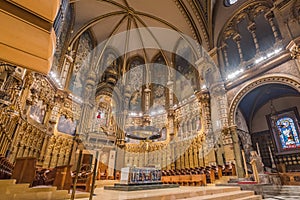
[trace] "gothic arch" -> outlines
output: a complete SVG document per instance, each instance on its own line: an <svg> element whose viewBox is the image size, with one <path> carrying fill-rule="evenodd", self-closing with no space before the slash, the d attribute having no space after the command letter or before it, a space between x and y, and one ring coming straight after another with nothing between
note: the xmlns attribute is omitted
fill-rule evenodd
<svg viewBox="0 0 300 200"><path fill-rule="evenodd" d="M300 78L294 77L295 76L279 73L277 74L267 75L261 76L263 77L258 78L242 87L237 93L234 97L230 104L228 120L229 126L234 126L236 123L236 110L237 110L240 103L245 96L250 92L260 86L268 84L273 83L283 84L291 87L295 89L300 93Z"/></svg>

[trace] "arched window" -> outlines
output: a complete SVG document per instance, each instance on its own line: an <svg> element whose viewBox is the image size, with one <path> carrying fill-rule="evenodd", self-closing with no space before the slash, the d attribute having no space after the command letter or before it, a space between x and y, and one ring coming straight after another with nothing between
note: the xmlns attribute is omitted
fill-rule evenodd
<svg viewBox="0 0 300 200"><path fill-rule="evenodd" d="M288 117L283 117L279 119L278 119L276 123L277 127L278 127L280 140L281 147L283 150L287 149L300 147L300 144L294 121L292 118Z"/></svg>

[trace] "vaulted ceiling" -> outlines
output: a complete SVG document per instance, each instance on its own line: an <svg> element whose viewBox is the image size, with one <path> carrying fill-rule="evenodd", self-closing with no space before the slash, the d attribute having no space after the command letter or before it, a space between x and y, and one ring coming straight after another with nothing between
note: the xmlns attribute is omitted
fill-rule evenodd
<svg viewBox="0 0 300 200"><path fill-rule="evenodd" d="M74 4L75 17L75 21L71 44L86 30L90 30L93 34L98 44L119 33L137 28L152 27L170 29L184 34L192 38L202 45L206 49L210 49L211 42L209 36L211 27L208 26L211 13L211 4L209 0L202 1L190 0L186 1L180 0L150 0L146 1L136 0L73 0L69 1Z"/></svg>

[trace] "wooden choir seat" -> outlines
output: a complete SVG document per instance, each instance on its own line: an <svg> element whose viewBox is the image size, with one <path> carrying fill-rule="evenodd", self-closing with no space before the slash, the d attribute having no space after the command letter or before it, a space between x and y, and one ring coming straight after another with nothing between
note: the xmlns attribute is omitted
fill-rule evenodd
<svg viewBox="0 0 300 200"><path fill-rule="evenodd" d="M232 169L231 170L233 171L231 172L232 176L236 176L236 168L234 163L230 164L232 165Z"/></svg>
<svg viewBox="0 0 300 200"><path fill-rule="evenodd" d="M180 174L179 176L173 175L175 176L171 176L171 183L174 184L179 184L180 182Z"/></svg>
<svg viewBox="0 0 300 200"><path fill-rule="evenodd" d="M220 179L222 177L223 173L222 174L223 168L223 166L219 165L218 166L217 171L218 175L218 179Z"/></svg>
<svg viewBox="0 0 300 200"><path fill-rule="evenodd" d="M11 178L14 167L12 163L11 163L4 157L0 157L0 179L9 179Z"/></svg>
<svg viewBox="0 0 300 200"><path fill-rule="evenodd" d="M208 183L214 183L216 179L220 179L223 176L234 176L236 175L235 166L232 162L231 164L227 164L224 166L220 165L216 166L214 165L203 167L197 167L189 169L183 169L167 170L163 170L162 173L162 182L165 183L174 183L182 185L200 185L202 186L207 184Z"/></svg>
<svg viewBox="0 0 300 200"><path fill-rule="evenodd" d="M225 164L225 167L223 175L228 176L232 176L232 169L230 165L229 164Z"/></svg>

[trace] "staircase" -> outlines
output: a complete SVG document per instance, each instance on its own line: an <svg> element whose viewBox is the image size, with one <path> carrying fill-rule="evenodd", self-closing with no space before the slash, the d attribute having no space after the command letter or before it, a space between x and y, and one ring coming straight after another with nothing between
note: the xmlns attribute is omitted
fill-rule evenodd
<svg viewBox="0 0 300 200"><path fill-rule="evenodd" d="M225 188L219 187L214 187L214 189L210 189L209 187L204 191L200 192L200 191L195 193L195 192L187 194L180 194L177 198L177 194L175 199L182 200L260 200L263 198L259 195L255 195L253 191L241 191L239 187L229 187ZM172 199L171 197L170 200Z"/></svg>
<svg viewBox="0 0 300 200"><path fill-rule="evenodd" d="M182 186L178 188L172 188L156 190L148 190L129 192L119 191L105 190L102 188L96 188L96 195L92 200L107 200L118 199L129 200L190 200L260 200L263 198L259 195L255 195L253 191L242 191L239 187L207 186L203 187L195 186ZM87 198L83 200L88 200Z"/></svg>
<svg viewBox="0 0 300 200"><path fill-rule="evenodd" d="M16 184L16 180L14 179L7 179L5 180L0 180L0 199L3 200L61 200L68 199L68 191L66 190L57 190L57 188L52 186L45 186L29 188L29 184Z"/></svg>
<svg viewBox="0 0 300 200"><path fill-rule="evenodd" d="M192 197L188 198L180 198L177 200L261 200L262 198L262 197L258 195L254 195L254 192L250 191L233 191L231 192L222 193L216 194L208 195Z"/></svg>
<svg viewBox="0 0 300 200"><path fill-rule="evenodd" d="M270 186L265 186L264 185L262 195L263 193L264 198L271 198L271 199L275 197L278 198L280 197L280 199L288 199L286 198L293 199L300 199L300 186L296 186L278 185L268 185Z"/></svg>

